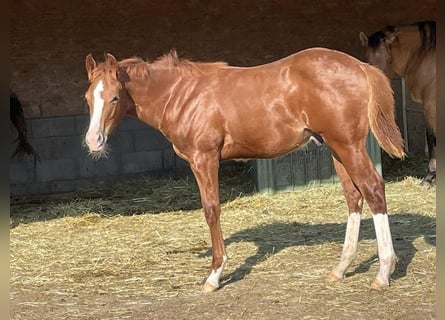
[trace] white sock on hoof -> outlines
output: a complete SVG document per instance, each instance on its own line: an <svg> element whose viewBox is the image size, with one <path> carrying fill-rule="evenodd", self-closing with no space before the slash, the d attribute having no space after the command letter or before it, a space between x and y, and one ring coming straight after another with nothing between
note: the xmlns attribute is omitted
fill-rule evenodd
<svg viewBox="0 0 445 320"><path fill-rule="evenodd" d="M217 288L219 287L219 280L221 276L223 270L225 266L227 260L227 256L224 255L223 257L223 261L221 265L218 269L214 270L213 269L211 273L209 276L206 281L207 282L213 286Z"/></svg>

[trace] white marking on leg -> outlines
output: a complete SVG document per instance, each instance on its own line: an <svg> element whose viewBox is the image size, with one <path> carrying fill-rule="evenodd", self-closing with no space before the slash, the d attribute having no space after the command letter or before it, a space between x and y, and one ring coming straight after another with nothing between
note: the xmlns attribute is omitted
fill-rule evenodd
<svg viewBox="0 0 445 320"><path fill-rule="evenodd" d="M345 238L341 256L339 264L335 267L331 273L337 277L338 279L342 279L346 270L351 264L355 258L357 253L358 244L358 240L360 227L361 214L356 212L349 213L347 224Z"/></svg>
<svg viewBox="0 0 445 320"><path fill-rule="evenodd" d="M214 270L213 269L211 273L209 276L206 281L207 282L213 286L217 288L219 287L219 280L221 276L223 270L225 266L227 260L227 256L224 255L223 257L223 261L221 265L218 269Z"/></svg>
<svg viewBox="0 0 445 320"><path fill-rule="evenodd" d="M376 236L378 247L378 253L380 264L379 272L377 278L381 283L385 285L389 285L389 280L391 271L395 264L397 259L393 246L389 222L388 215L383 213L379 213L377 214L373 214L373 219L375 228Z"/></svg>

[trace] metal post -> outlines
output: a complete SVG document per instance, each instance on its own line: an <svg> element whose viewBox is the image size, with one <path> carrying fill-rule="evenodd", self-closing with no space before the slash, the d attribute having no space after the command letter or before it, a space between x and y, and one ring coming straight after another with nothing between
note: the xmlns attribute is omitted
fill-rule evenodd
<svg viewBox="0 0 445 320"><path fill-rule="evenodd" d="M406 110L407 105L406 98L406 92L405 81L402 77L401 79L401 83L402 101L402 114L403 130L403 134L405 142L404 146L405 148L405 152L407 153L409 152L408 137L407 119Z"/></svg>

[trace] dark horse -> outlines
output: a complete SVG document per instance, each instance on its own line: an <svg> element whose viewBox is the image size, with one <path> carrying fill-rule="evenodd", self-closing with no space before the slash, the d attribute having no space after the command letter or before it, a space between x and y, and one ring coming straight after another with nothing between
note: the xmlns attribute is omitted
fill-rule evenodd
<svg viewBox="0 0 445 320"><path fill-rule="evenodd" d="M35 162L39 159L38 155L34 149L28 141L27 136L27 126L21 104L18 98L14 93L10 93L10 120L12 124L13 124L17 131L18 137L16 140L17 146L15 150L12 155L12 157L22 158L25 154L33 156Z"/></svg>
<svg viewBox="0 0 445 320"><path fill-rule="evenodd" d="M218 185L219 160L278 157L301 147L313 137L326 142L332 151L334 164L343 187L349 211L345 240L340 262L327 277L332 280L342 279L357 252L361 210L365 198L373 213L381 268L371 287L378 290L389 285L390 274L396 260L388 218L383 179L375 169L365 147L368 131L372 131L382 148L392 156L404 158L403 140L394 119L394 100L388 79L379 69L341 52L320 48L308 49L271 63L254 67L232 67L223 62L200 63L179 59L174 51L151 63L135 58L118 61L110 54L105 55L105 62L97 64L91 54L86 57L86 68L90 85L85 95L90 109L90 123L85 140L91 154L101 157L106 151L107 137L125 114L133 115L162 132L172 144L175 152L189 163L199 186L202 205L211 235L213 260L203 290L207 292L216 290L227 259L220 223L220 205Z"/></svg>
<svg viewBox="0 0 445 320"><path fill-rule="evenodd" d="M385 71L388 76L396 74L404 78L414 101L422 103L426 129L426 133L429 158L428 172L422 181L422 185L431 186L436 185L436 23L433 21L424 21L413 24L405 25L387 26L385 29L375 32L368 37L361 31L360 36L361 44L367 48L367 60Z"/></svg>

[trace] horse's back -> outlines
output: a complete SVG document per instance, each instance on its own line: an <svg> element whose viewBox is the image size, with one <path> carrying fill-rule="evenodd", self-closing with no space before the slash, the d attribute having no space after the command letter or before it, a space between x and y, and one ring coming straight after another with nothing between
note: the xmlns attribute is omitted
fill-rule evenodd
<svg viewBox="0 0 445 320"><path fill-rule="evenodd" d="M295 81L300 87L299 91L294 94L295 104L299 112L303 112L313 118L311 122L311 126L314 131L323 130L327 123L338 121L345 121L345 118L349 118L349 122L354 126L354 121L359 121L358 117L351 117L351 112L355 114L360 113L366 114L367 102L369 98L368 78L367 71L368 65L349 55L339 51L320 48L315 48L302 51L294 55L293 65Z"/></svg>
<svg viewBox="0 0 445 320"><path fill-rule="evenodd" d="M249 152L271 157L291 151L306 143L313 133L346 141L351 139L345 131L351 132L356 128L361 128L361 131L356 130L354 134L365 139L369 128L367 119L369 95L368 80L365 64L353 57L338 51L321 48L314 48L302 51L280 60L261 66L239 69L227 69L224 78L224 84L219 87L221 100L216 104L220 106L220 114L224 121L225 141L231 145L243 146L243 152L235 156L249 156ZM236 148L230 147L225 154L230 157ZM386 79L383 74L379 74L379 80ZM383 83L386 88L390 93L389 84ZM236 90L232 90L230 86L235 86Z"/></svg>

